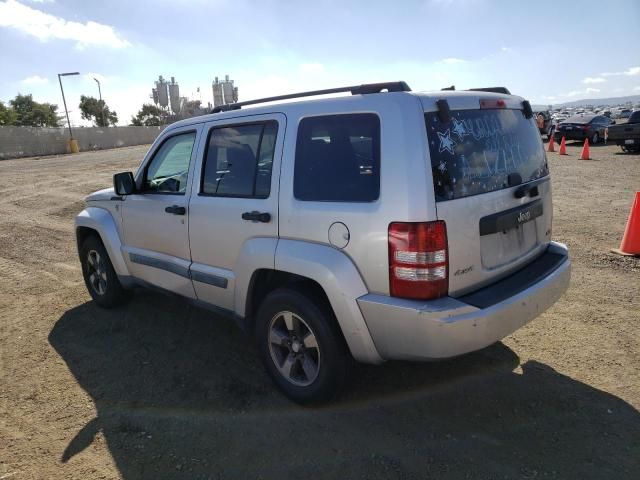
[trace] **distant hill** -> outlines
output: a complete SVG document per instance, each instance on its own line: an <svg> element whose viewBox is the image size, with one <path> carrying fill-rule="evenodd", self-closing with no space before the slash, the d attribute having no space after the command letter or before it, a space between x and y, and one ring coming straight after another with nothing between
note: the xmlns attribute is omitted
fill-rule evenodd
<svg viewBox="0 0 640 480"><path fill-rule="evenodd" d="M589 105L597 106L610 105L615 105L624 104L630 102L634 104L640 102L640 95L633 95L629 96L617 97L594 99L587 99L579 100L558 104L554 104L554 107L579 107Z"/></svg>

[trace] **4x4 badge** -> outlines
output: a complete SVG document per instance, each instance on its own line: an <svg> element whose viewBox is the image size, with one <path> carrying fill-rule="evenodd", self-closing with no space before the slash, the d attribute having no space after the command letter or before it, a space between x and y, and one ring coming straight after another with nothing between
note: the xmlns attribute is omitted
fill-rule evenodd
<svg viewBox="0 0 640 480"><path fill-rule="evenodd" d="M456 270L456 271L454 274L454 276L462 275L471 272L473 269L473 265L471 265L465 268Z"/></svg>

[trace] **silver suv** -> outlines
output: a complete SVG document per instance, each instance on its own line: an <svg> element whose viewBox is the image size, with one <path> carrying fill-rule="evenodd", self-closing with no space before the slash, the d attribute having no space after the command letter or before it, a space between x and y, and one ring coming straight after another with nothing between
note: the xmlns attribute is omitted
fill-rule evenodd
<svg viewBox="0 0 640 480"><path fill-rule="evenodd" d="M80 259L87 288L96 303L107 308L121 304L134 286L151 286L172 292L232 317L255 338L261 358L276 384L292 399L300 403L328 400L345 384L353 360L374 364L393 359L428 360L452 357L483 348L507 336L543 312L561 296L569 284L570 263L566 246L551 241L552 199L547 160L529 103L501 88L413 93L403 81L311 92L228 105L209 115L181 121L166 128L153 144L135 175L129 172L114 175L114 187L91 194L75 222ZM273 101L338 92L352 95L278 104Z"/></svg>

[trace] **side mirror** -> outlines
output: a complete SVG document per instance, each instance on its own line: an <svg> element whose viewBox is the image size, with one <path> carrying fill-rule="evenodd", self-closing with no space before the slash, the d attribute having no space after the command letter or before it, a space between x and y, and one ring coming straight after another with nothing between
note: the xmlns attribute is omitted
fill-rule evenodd
<svg viewBox="0 0 640 480"><path fill-rule="evenodd" d="M131 172L124 172L113 175L113 179L115 194L119 196L128 195L134 193L136 189L134 177Z"/></svg>

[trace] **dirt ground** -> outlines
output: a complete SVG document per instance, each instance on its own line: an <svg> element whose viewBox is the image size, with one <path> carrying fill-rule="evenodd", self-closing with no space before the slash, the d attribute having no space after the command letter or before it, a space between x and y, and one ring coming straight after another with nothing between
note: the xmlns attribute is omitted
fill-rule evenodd
<svg viewBox="0 0 640 480"><path fill-rule="evenodd" d="M351 390L335 404L321 408L296 407L277 392L263 370L254 348L232 322L158 293L138 292L128 306L107 312L92 304L83 284L74 243L73 216L81 209L84 194L110 185L112 173L136 167L147 147L136 147L68 156L2 161L0 167L0 479L260 479L289 478L402 479L640 479L640 259L615 256L608 249L618 247L635 190L640 189L640 155L624 155L614 146L591 147L593 161L579 161L579 145L571 144L567 158L549 154L555 198L553 238L569 245L574 264L571 288L559 303L531 324L489 349L453 360L428 364L392 362L379 367L359 366Z"/></svg>

